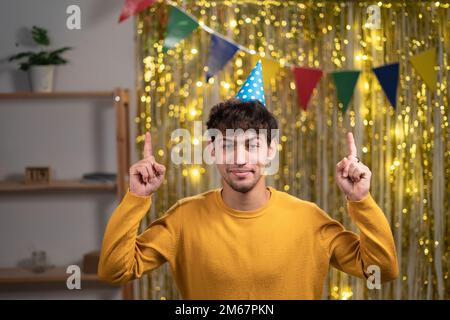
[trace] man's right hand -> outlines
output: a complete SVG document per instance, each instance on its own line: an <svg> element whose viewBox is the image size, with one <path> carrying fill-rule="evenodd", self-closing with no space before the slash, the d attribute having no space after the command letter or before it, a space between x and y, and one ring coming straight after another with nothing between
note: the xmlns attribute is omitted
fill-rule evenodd
<svg viewBox="0 0 450 320"><path fill-rule="evenodd" d="M146 132L145 137L145 141L143 155L143 159L132 165L129 172L130 176L130 191L134 194L140 196L148 196L150 195L159 188L163 181L166 167L156 162L152 154L152 149L151 136L150 132Z"/></svg>

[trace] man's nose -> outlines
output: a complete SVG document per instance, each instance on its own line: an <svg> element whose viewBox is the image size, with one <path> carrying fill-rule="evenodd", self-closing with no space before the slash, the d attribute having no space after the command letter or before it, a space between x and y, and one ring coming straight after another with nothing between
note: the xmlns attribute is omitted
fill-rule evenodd
<svg viewBox="0 0 450 320"><path fill-rule="evenodd" d="M243 165L247 163L247 156L245 148L246 147L242 145L238 145L236 148L235 155L235 164L239 165Z"/></svg>

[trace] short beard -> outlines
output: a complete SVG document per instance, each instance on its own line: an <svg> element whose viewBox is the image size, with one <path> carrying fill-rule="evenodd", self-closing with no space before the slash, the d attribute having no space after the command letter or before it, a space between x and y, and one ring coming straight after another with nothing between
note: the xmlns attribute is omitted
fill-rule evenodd
<svg viewBox="0 0 450 320"><path fill-rule="evenodd" d="M234 191L242 193L246 193L252 190L259 181L261 178L261 176L259 176L259 177L253 184L247 185L238 185L234 183L234 181L226 179L225 181Z"/></svg>

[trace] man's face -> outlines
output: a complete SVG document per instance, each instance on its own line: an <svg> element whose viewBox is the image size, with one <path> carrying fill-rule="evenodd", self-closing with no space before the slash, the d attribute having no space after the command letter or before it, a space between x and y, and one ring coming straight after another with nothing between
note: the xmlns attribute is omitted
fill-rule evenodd
<svg viewBox="0 0 450 320"><path fill-rule="evenodd" d="M238 192L245 193L251 190L256 185L263 175L265 166L273 157L276 149L274 142L268 147L266 136L262 134L257 134L256 130L248 130L244 132L238 129L233 135L227 134L216 140L215 139L213 154L219 171L224 181L234 190Z"/></svg>

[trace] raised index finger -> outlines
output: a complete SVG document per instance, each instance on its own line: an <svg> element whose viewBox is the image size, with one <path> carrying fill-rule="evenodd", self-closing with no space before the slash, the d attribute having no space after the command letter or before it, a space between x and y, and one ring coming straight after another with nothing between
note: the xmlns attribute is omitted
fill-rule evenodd
<svg viewBox="0 0 450 320"><path fill-rule="evenodd" d="M354 139L352 132L348 132L347 135L347 144L348 148L349 156L357 157L357 150Z"/></svg>
<svg viewBox="0 0 450 320"><path fill-rule="evenodd" d="M150 132L148 130L145 135L145 139L144 146L143 154L144 158L150 157L152 154L151 136Z"/></svg>

